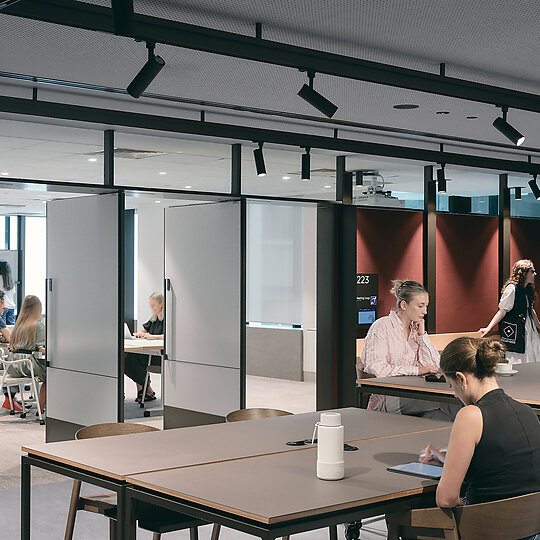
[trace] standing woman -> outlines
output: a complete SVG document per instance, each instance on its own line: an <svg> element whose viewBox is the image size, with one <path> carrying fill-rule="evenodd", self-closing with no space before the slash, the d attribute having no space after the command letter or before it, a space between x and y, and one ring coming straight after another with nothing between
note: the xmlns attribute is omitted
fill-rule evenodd
<svg viewBox="0 0 540 540"><path fill-rule="evenodd" d="M532 260L524 259L517 261L513 266L511 275L504 285L497 312L487 327L480 329L482 337L489 333L499 323L500 339L506 346L507 350L506 359L512 364L535 362L540 362L540 338L536 329L540 329L540 323L533 307L536 295L534 284L536 273Z"/></svg>
<svg viewBox="0 0 540 540"><path fill-rule="evenodd" d="M2 317L6 325L15 325L15 309L16 305L15 300L16 288L16 284L12 276L12 272L10 264L6 261L0 261L0 291L4 291L4 301L5 307Z"/></svg>
<svg viewBox="0 0 540 540"><path fill-rule="evenodd" d="M45 347L45 328L42 322L39 321L42 313L42 307L41 302L37 296L30 295L25 297L16 323L11 334L9 348L8 361L18 360L26 358L32 362L34 374L42 383L39 393L39 405L42 413L44 409L46 400L46 367L45 360L36 359L32 353ZM31 374L27 366L20 364L15 364L8 367L8 374L14 377L30 377Z"/></svg>
<svg viewBox="0 0 540 540"><path fill-rule="evenodd" d="M365 339L360 358L365 371L377 377L412 375L424 375L439 372L439 353L426 333L424 320L429 302L428 291L419 282L408 280L394 280L391 292L396 296L397 302L396 309L391 311L388 316L377 319L371 326ZM367 408L389 412L422 416L431 418L449 420L455 412L445 404L419 400L372 395Z"/></svg>

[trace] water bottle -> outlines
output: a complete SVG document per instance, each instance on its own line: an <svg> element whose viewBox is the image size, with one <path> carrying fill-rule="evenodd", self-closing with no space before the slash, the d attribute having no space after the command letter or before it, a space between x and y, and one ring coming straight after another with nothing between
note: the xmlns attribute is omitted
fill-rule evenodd
<svg viewBox="0 0 540 540"><path fill-rule="evenodd" d="M324 480L341 480L344 476L344 428L341 424L341 414L334 412L323 412L320 416L320 421L316 423L315 430L318 430L317 457L317 477Z"/></svg>

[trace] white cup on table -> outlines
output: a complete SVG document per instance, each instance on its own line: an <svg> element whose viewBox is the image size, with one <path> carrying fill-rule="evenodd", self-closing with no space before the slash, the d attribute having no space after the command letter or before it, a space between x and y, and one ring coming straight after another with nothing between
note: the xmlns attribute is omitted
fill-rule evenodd
<svg viewBox="0 0 540 540"><path fill-rule="evenodd" d="M501 373L507 373L512 371L512 365L506 362L504 363L497 363L497 366L496 371L500 372Z"/></svg>

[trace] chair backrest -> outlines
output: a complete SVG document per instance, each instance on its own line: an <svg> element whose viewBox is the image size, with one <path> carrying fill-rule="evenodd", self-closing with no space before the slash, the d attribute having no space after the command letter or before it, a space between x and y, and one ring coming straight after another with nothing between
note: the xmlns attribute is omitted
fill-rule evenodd
<svg viewBox="0 0 540 540"><path fill-rule="evenodd" d="M488 538L492 540L514 540L531 536L540 532L540 492L486 503L457 507L453 509L461 540L472 540L480 538Z"/></svg>
<svg viewBox="0 0 540 540"><path fill-rule="evenodd" d="M250 408L246 409L242 409L234 411L228 414L226 418L226 422L231 422L240 421L273 417L291 415L292 413L285 411L276 409L262 408Z"/></svg>
<svg viewBox="0 0 540 540"><path fill-rule="evenodd" d="M450 333L430 334L428 336L430 340L440 353L451 342L457 338L462 337L473 337L478 338L482 335L478 332L460 332L458 333Z"/></svg>
<svg viewBox="0 0 540 540"><path fill-rule="evenodd" d="M75 435L75 439L78 440L101 437L139 433L144 432L159 431L159 429L155 427L143 424L129 423L103 423L101 424L97 424L85 427L78 430Z"/></svg>

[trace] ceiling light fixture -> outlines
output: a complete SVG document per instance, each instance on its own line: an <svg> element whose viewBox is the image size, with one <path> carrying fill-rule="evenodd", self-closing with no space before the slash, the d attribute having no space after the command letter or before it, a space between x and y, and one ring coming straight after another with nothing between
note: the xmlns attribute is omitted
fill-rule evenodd
<svg viewBox="0 0 540 540"><path fill-rule="evenodd" d="M5 176L9 176L9 173L7 172L1 172L0 175Z"/></svg>
<svg viewBox="0 0 540 540"><path fill-rule="evenodd" d="M533 177L528 183L534 195L537 200L540 200L540 190L537 183L537 174L534 174Z"/></svg>
<svg viewBox="0 0 540 540"><path fill-rule="evenodd" d="M88 158L88 161L91 162L97 162L97 158Z"/></svg>
<svg viewBox="0 0 540 540"><path fill-rule="evenodd" d="M394 109L401 110L411 110L419 108L419 106L415 104L397 104L393 106Z"/></svg>
<svg viewBox="0 0 540 540"><path fill-rule="evenodd" d="M338 109L338 107L326 98L313 89L313 83L315 76L315 72L310 70L306 72L309 80L309 85L304 84L298 93L299 96L322 113L329 118L332 118Z"/></svg>
<svg viewBox="0 0 540 540"><path fill-rule="evenodd" d="M155 203L160 203L161 201L160 200L156 200Z"/></svg>
<svg viewBox="0 0 540 540"><path fill-rule="evenodd" d="M148 59L146 63L132 81L127 88L127 93L135 98L139 98L142 94L152 82L165 65L165 61L161 57L154 54L155 42L151 41L147 41L146 46L148 50Z"/></svg>
<svg viewBox="0 0 540 540"><path fill-rule="evenodd" d="M515 200L521 200L522 198L522 188L520 187L515 187Z"/></svg>
<svg viewBox="0 0 540 540"><path fill-rule="evenodd" d="M333 186L329 185L325 185L324 187L325 189L329 189Z"/></svg>
<svg viewBox="0 0 540 540"><path fill-rule="evenodd" d="M494 120L493 125L496 129L508 139L515 145L518 146L522 145L525 139L523 135L507 122L507 118L508 106L501 106L502 113L502 117L498 117Z"/></svg>
<svg viewBox="0 0 540 540"><path fill-rule="evenodd" d="M302 155L301 162L301 180L306 181L311 180L310 173L311 166L310 157L310 148L306 146L305 151Z"/></svg>
<svg viewBox="0 0 540 540"><path fill-rule="evenodd" d="M257 175L258 177L262 177L266 176L266 170L263 153L263 143L259 141L258 146L253 152Z"/></svg>
<svg viewBox="0 0 540 540"><path fill-rule="evenodd" d="M358 186L363 186L364 184L364 177L363 172L362 170L358 170L356 171L355 172L355 185Z"/></svg>
<svg viewBox="0 0 540 540"><path fill-rule="evenodd" d="M288 176L283 176L282 179L284 180L288 180L292 177Z"/></svg>
<svg viewBox="0 0 540 540"><path fill-rule="evenodd" d="M441 164L441 168L437 170L437 182L438 192L443 194L447 192L446 185L446 181L444 167L445 169L445 164Z"/></svg>
<svg viewBox="0 0 540 540"><path fill-rule="evenodd" d="M158 175L165 175L168 173L164 171L162 171L158 173L160 174Z"/></svg>
<svg viewBox="0 0 540 540"><path fill-rule="evenodd" d="M191 185L187 185L186 184L185 189L190 189L193 187Z"/></svg>

